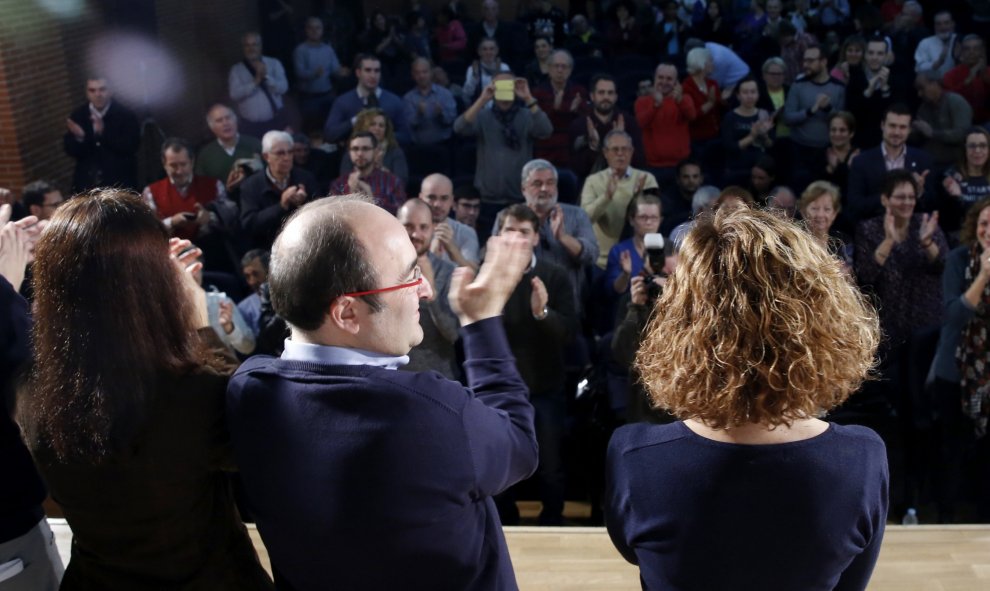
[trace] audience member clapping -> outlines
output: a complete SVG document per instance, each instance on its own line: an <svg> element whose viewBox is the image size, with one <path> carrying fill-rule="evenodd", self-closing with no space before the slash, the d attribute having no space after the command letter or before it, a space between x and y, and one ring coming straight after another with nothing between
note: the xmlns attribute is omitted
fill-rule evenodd
<svg viewBox="0 0 990 591"><path fill-rule="evenodd" d="M962 157L958 158L957 163L947 170L942 181L942 186L949 198L941 200L940 213L943 227L953 232L960 226L962 218L974 203L990 196L990 133L985 128L971 128L966 134Z"/></svg>
<svg viewBox="0 0 990 591"><path fill-rule="evenodd" d="M990 522L990 454L987 447L987 430L990 405L987 368L990 364L990 236L990 199L983 199L970 208L963 224L961 239L963 244L948 254L942 280L945 316L933 365L935 402L938 410L940 442L938 459L940 467L937 481L938 522L953 523L959 515L955 512L960 501L970 496L976 503L978 521ZM975 476L971 486L965 487L964 467L967 463L974 469L969 472ZM967 487L972 494L965 494Z"/></svg>
<svg viewBox="0 0 990 591"><path fill-rule="evenodd" d="M391 173L398 177L403 184L408 180L409 172L405 153L397 141L392 121L388 118L383 110L378 108L364 109L356 116L352 134L369 132L376 138L376 145L373 157L373 167ZM349 150L343 155L341 160L339 174L343 176L348 174L355 168Z"/></svg>
<svg viewBox="0 0 990 591"><path fill-rule="evenodd" d="M406 199L404 186L399 177L376 164L376 156L379 144L376 136L370 130L354 133L349 143L348 150L353 169L349 173L341 175L330 184L330 195L343 195L351 193L360 193L374 197L379 201L379 205L394 214Z"/></svg>
<svg viewBox="0 0 990 591"><path fill-rule="evenodd" d="M172 240L140 197L109 188L70 201L56 213L37 248L35 266L35 365L20 397L19 418L27 443L54 497L60 502L73 534L72 555L62 588L169 587L177 582L212 589L272 589L272 584L260 563L234 505L225 471L234 468L223 414L227 377L233 369L209 325L205 293L189 272L197 270L196 248L179 255L190 243ZM94 281L94 269L99 269L99 281Z"/></svg>

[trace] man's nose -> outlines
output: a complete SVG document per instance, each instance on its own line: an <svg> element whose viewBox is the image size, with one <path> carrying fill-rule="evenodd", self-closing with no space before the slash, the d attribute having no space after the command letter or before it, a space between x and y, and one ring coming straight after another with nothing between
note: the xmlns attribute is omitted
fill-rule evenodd
<svg viewBox="0 0 990 591"><path fill-rule="evenodd" d="M433 297L433 288L430 282L424 279L420 285L418 286L418 290L417 294L420 299L429 299Z"/></svg>

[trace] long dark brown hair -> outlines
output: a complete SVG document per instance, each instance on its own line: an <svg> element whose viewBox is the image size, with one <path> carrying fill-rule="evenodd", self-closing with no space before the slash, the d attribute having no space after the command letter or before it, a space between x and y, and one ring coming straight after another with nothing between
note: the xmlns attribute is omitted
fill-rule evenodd
<svg viewBox="0 0 990 591"><path fill-rule="evenodd" d="M181 375L204 363L203 349L194 325L192 304L183 290L168 251L168 234L140 197L119 189L98 189L70 200L57 210L37 245L34 267L35 314L34 333L35 361L22 394L19 417L31 448L51 450L58 459L96 463L126 448L145 421L157 377L162 371Z"/></svg>

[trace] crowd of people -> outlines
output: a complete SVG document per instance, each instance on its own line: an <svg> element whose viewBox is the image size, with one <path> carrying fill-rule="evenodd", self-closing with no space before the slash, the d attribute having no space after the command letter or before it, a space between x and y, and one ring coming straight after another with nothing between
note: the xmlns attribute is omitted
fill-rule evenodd
<svg viewBox="0 0 990 591"><path fill-rule="evenodd" d="M764 209L780 220L792 220L837 261L843 280L867 297L882 330L872 380L818 407L837 423L867 425L881 434L891 464L891 520L916 507L925 522L990 521L990 339L990 78L985 39L990 13L965 1L926 16L916 0L872 2L754 0L750 3L629 1L572 3L570 15L543 0L505 21L498 1L484 0L478 19L459 1L437 10L415 1L404 16L373 11L362 21L338 4L276 30L271 23L242 36L243 59L229 68L229 96L202 114L212 137L165 139L157 178L138 178L139 120L113 93L113 72L92 73L85 83L86 100L65 122L64 150L76 165L69 188L42 179L0 194L10 208L9 232L34 234L54 216L65 243L50 239L24 278L2 274L33 303L38 355L22 425L33 456L65 513L84 533L92 490L76 486L85 458L129 457L149 471L156 446L168 443L168 422L137 436L157 391L204 392L198 422L222 416L224 399L215 379L243 363L237 414L304 413L254 399L269 373L314 371L306 364L328 359L285 338L319 334L324 310L309 303L332 293L363 298L378 313L378 277L396 261L363 262L376 239L386 241L394 227L347 200L340 212L308 206L326 196L368 195L403 229L415 252L387 281L416 289L418 305L404 305L417 319L422 338L401 351L408 334L385 334L380 341L348 332L361 315L344 306L332 341L344 347L360 343L389 359L346 362L437 373L471 387L491 377L468 362L484 352L491 321L469 339L463 324L487 318L497 300L507 353L525 386L533 409L513 418L534 426L510 437L522 464L500 466L483 488L502 524L520 523L516 500L531 494L542 502L539 524L563 525L564 499L576 493L591 500L593 522L608 510L604 478L608 437L621 424L724 416L677 407L641 377L664 360L634 360L658 301L673 304L664 294L690 236L713 215L729 224L732 210ZM214 440L192 441L184 452L201 467L198 495L229 496L224 469L239 465L247 492L240 511L257 520L285 584L310 589L291 529L271 520L273 506L319 506L283 496L271 474L300 478L302 458L285 465L248 422L234 457ZM0 524L0 544L38 525L43 488L8 416L1 419L12 473L26 474L12 495L25 511L14 525ZM484 312L464 314L469 293L461 273L498 273L497 261L517 266L510 244L524 243L534 254L518 270L522 280L482 298ZM149 253L160 234L172 239L172 257L193 271L173 285L162 279L130 292L126 272L145 274L165 262ZM304 213L351 230L358 212L383 233L361 244L311 229ZM213 525L227 537L199 554L230 552L230 561L253 564L234 514ZM305 264L283 264L280 291L278 245L289 225L330 251L282 244ZM138 497L151 493L117 467L100 473ZM119 269L119 282L110 275L117 246L150 250ZM96 269L120 289L112 296L78 278ZM182 398L153 409L181 423L191 411ZM573 395L581 378L592 380L594 411ZM713 281L722 271L691 261L692 281ZM340 451L316 446L305 461L341 462ZM98 576L105 564L81 558L74 577ZM109 552L104 540L80 536L90 558ZM134 369L114 386L99 378L112 367ZM301 393L322 380L318 372L284 387ZM12 345L5 382L28 353ZM405 377L392 386L428 390L422 378ZM365 278L322 285L321 273ZM95 248L93 240L106 241L89 261L69 255ZM375 414L363 403L333 412ZM375 499L352 499L361 518ZM493 429L493 417L471 415L480 428ZM26 309L11 321L22 330L28 323ZM685 368L705 369L679 351ZM752 226L783 233L773 220ZM274 367L265 355L281 356L286 367ZM94 223L91 236L71 224ZM114 327L106 336L90 331L93 326ZM338 544L329 533L312 544ZM197 366L188 383L175 377ZM348 263L327 253L351 253ZM154 325L156 339L139 336Z"/></svg>

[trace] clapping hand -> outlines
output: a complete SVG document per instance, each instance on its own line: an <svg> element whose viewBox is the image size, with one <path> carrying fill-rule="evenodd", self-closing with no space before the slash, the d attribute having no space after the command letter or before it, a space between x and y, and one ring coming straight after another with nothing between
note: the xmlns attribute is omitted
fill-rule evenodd
<svg viewBox="0 0 990 591"><path fill-rule="evenodd" d="M531 288L532 288L530 301L532 314L536 317L541 317L548 303L548 293L544 284L539 277L534 276L531 280Z"/></svg>
<svg viewBox="0 0 990 591"><path fill-rule="evenodd" d="M929 244L933 238L934 234L938 227L938 219L939 215L937 211L930 215L926 213L922 215L921 226L919 230L919 241L923 244Z"/></svg>

